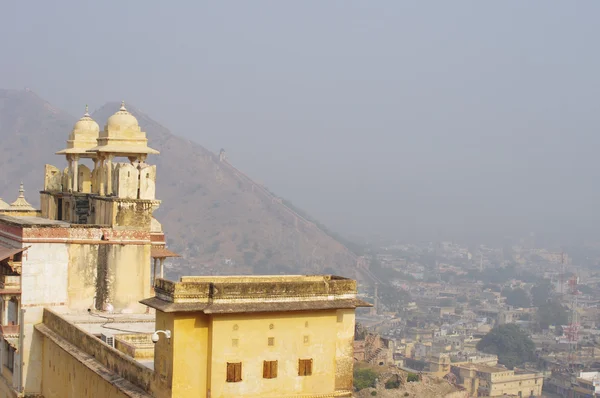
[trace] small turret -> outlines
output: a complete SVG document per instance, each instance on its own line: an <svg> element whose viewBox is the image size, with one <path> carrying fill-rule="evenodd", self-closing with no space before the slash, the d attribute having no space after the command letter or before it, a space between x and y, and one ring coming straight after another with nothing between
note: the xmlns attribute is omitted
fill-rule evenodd
<svg viewBox="0 0 600 398"><path fill-rule="evenodd" d="M9 209L12 210L31 211L35 211L36 209L28 203L24 196L24 187L22 182L21 182L19 190L19 195L15 201L10 205Z"/></svg>

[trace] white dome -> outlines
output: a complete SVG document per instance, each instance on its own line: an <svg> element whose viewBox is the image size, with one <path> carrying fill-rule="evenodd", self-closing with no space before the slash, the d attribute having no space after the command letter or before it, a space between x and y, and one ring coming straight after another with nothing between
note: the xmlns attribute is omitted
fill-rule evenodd
<svg viewBox="0 0 600 398"><path fill-rule="evenodd" d="M123 131L132 129L137 131L140 130L139 126L138 121L132 114L128 112L125 106L124 102L122 102L121 107L117 112L108 119L106 126L106 130L118 130Z"/></svg>

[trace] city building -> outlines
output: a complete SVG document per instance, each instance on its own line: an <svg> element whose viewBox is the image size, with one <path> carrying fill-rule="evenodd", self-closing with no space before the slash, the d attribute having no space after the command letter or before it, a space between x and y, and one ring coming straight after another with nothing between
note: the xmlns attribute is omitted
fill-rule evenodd
<svg viewBox="0 0 600 398"><path fill-rule="evenodd" d="M123 106L108 119L103 131L87 112L76 124L67 140L67 147L57 153L66 158L69 167L62 169L46 164L40 211L27 204L22 185L17 200L10 205L0 201L0 361L0 398L7 397L196 397L293 396L318 397L348 396L352 386L354 311L357 306L370 306L356 298L356 281L334 276L219 277L186 277L175 283L164 279L164 259L178 256L167 249L161 225L152 215L161 203L155 196L156 166L147 164L148 156L158 154L149 144L135 117Z"/></svg>
<svg viewBox="0 0 600 398"><path fill-rule="evenodd" d="M595 371L593 372L579 372L579 377L577 377L575 382L572 388L573 392L573 398L595 398L600 397L600 372Z"/></svg>
<svg viewBox="0 0 600 398"><path fill-rule="evenodd" d="M536 397L541 396L543 383L543 373L518 370L510 370L503 367L480 364L463 364L461 365L451 365L451 372L456 378L457 383L465 387L468 392L471 396L488 397L516 396L517 397Z"/></svg>

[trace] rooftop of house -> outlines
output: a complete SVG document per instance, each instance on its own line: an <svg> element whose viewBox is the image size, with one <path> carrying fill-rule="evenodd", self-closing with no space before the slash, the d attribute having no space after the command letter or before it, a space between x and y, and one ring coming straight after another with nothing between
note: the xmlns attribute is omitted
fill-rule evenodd
<svg viewBox="0 0 600 398"><path fill-rule="evenodd" d="M72 354L79 352L81 354L86 353L80 359L85 361L92 357L97 360L89 363L100 372L107 371L97 361L107 361L112 362L119 359L127 368L127 363L134 366L130 375L139 376L139 372L150 374L154 366L154 344L150 338L155 329L155 314L133 314L109 313L93 311L87 312L55 312L44 308L43 322L36 325L36 329L46 336L52 339ZM111 342L105 340L104 336L113 338ZM124 380L133 381L129 378L124 376ZM106 362L102 363L106 367Z"/></svg>
<svg viewBox="0 0 600 398"><path fill-rule="evenodd" d="M356 298L357 284L354 280L332 275L288 275L284 276L221 276L199 277L181 277L179 282L162 279L155 280L155 297L143 300L140 302L163 312L189 312L200 311L207 314L253 312L317 310L368 307L372 305Z"/></svg>
<svg viewBox="0 0 600 398"><path fill-rule="evenodd" d="M0 214L0 222L5 224L17 226L32 227L42 227L46 226L53 227L67 227L71 225L63 221L53 220L45 218L33 216L12 216L5 214Z"/></svg>
<svg viewBox="0 0 600 398"><path fill-rule="evenodd" d="M490 366L485 364L475 363L468 363L470 364L466 364L456 365L456 366L468 369L474 369L478 371L479 372L486 373L490 373L509 372L513 373L515 372L504 367L498 366Z"/></svg>
<svg viewBox="0 0 600 398"><path fill-rule="evenodd" d="M93 335L108 334L113 335L127 333L131 334L152 333L155 331L155 314L137 314L109 313L93 311L87 312L71 312L60 314L60 316L70 323Z"/></svg>

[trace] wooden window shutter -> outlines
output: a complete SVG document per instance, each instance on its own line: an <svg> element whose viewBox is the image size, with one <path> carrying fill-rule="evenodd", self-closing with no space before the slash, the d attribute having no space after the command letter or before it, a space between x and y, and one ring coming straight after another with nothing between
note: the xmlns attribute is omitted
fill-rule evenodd
<svg viewBox="0 0 600 398"><path fill-rule="evenodd" d="M270 370L271 374L271 378L277 378L278 368L278 361L271 361L271 365Z"/></svg>
<svg viewBox="0 0 600 398"><path fill-rule="evenodd" d="M242 380L242 364L241 362L235 364L235 382L238 382Z"/></svg>
<svg viewBox="0 0 600 398"><path fill-rule="evenodd" d="M263 378L270 378L270 362L266 361L263 361Z"/></svg>
<svg viewBox="0 0 600 398"><path fill-rule="evenodd" d="M276 378L277 376L278 365L278 361L263 361L263 378L271 379L272 378Z"/></svg>
<svg viewBox="0 0 600 398"><path fill-rule="evenodd" d="M242 380L241 377L241 371L242 363L227 363L227 370L226 381L229 382L238 382Z"/></svg>
<svg viewBox="0 0 600 398"><path fill-rule="evenodd" d="M300 359L299 362L299 373L298 371L299 376L308 376L312 374L312 359Z"/></svg>
<svg viewBox="0 0 600 398"><path fill-rule="evenodd" d="M235 380L235 364L231 363L227 363L227 370L226 381L229 382L234 382Z"/></svg>

